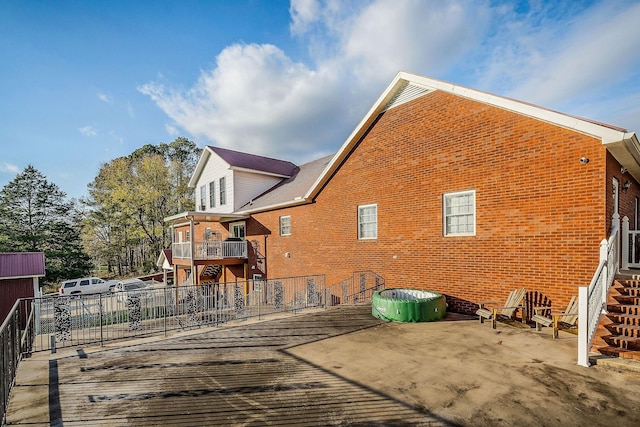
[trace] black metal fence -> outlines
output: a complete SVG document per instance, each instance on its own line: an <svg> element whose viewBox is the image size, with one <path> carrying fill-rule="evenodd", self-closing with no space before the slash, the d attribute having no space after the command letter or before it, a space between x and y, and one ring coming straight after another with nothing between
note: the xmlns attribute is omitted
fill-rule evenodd
<svg viewBox="0 0 640 427"><path fill-rule="evenodd" d="M24 357L30 355L32 338L31 331L26 326L29 322L33 312L28 310L29 306L27 301L19 300L14 305L0 328L1 375L0 384L0 406L2 416L0 424L4 425L6 411L9 400L11 390L14 384L19 362Z"/></svg>
<svg viewBox="0 0 640 427"><path fill-rule="evenodd" d="M57 348L100 343L108 341L160 334L178 330L186 330L255 318L275 313L296 312L310 308L329 307L341 304L370 303L375 290L384 289L384 278L371 271L354 272L352 277L331 286L325 286L325 275L320 275L223 283L208 283L194 286L152 287L123 292L70 296L51 296L18 300L0 328L2 376L0 395L3 421L20 359L38 351L57 351Z"/></svg>

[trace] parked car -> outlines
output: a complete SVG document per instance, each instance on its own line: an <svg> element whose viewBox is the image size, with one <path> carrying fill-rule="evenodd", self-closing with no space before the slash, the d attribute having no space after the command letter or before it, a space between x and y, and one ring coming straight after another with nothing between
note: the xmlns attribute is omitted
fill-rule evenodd
<svg viewBox="0 0 640 427"><path fill-rule="evenodd" d="M148 288L148 285L144 282L138 279L126 279L128 280L119 281L113 290L116 294L119 301L126 302L127 300L127 296L133 294L138 293L142 294L144 290Z"/></svg>
<svg viewBox="0 0 640 427"><path fill-rule="evenodd" d="M62 282L59 292L60 295L65 295L92 294L104 292L108 292L110 289L110 285L115 285L118 281L107 281L97 277L85 278L73 279Z"/></svg>

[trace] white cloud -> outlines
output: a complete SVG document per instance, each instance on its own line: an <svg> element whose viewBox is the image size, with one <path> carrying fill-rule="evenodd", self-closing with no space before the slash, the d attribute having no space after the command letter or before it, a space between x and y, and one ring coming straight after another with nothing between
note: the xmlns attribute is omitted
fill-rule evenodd
<svg viewBox="0 0 640 427"><path fill-rule="evenodd" d="M135 118L135 112L133 107L131 103L129 101L127 104L127 112L130 118Z"/></svg>
<svg viewBox="0 0 640 427"><path fill-rule="evenodd" d="M97 130L91 126L85 126L77 129L82 134L90 137L97 136L98 134Z"/></svg>
<svg viewBox="0 0 640 427"><path fill-rule="evenodd" d="M98 99L103 102L111 104L113 101L112 97L107 94L100 92L97 95Z"/></svg>
<svg viewBox="0 0 640 427"><path fill-rule="evenodd" d="M170 136L178 136L179 134L179 130L174 126L167 124L165 124L165 129Z"/></svg>
<svg viewBox="0 0 640 427"><path fill-rule="evenodd" d="M379 0L363 2L344 2L333 0L292 0L290 31L297 41L308 46L311 64L292 59L276 45L236 44L227 47L217 55L215 66L203 72L190 89L182 89L161 77L137 88L150 97L167 115L173 123L165 128L171 133L178 127L219 146L301 162L336 150L398 71L402 70L439 78L554 108L569 106L567 113L576 114L575 103L601 105L594 96L602 97L612 86L629 79L640 64L640 50L636 47L640 36L640 6L619 1L607 1L588 7L575 4L536 2L518 4L518 9L510 2L469 1ZM628 107L619 111L632 121L633 99L621 96ZM597 121L605 118L589 116Z"/></svg>
<svg viewBox="0 0 640 427"><path fill-rule="evenodd" d="M16 174L20 172L20 168L17 166L13 164L7 163L2 163L0 166L0 171L9 173L13 173Z"/></svg>
<svg viewBox="0 0 640 427"><path fill-rule="evenodd" d="M584 93L594 94L627 80L634 72L637 76L637 68L640 64L640 28L637 24L640 20L640 4L623 4L615 2L607 2L574 16L570 23L559 21L549 25L548 36L544 36L536 40L535 47L528 49L528 62L527 73L510 92L514 97L548 105L562 105L576 97L585 98ZM558 38L550 36L562 36Z"/></svg>

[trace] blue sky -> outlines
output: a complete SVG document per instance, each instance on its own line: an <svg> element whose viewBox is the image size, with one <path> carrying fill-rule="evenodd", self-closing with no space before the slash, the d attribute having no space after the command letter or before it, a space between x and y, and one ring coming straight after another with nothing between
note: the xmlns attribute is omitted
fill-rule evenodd
<svg viewBox="0 0 640 427"><path fill-rule="evenodd" d="M82 197L102 164L147 144L160 144L184 135L201 146L209 144L302 163L336 151L400 69L440 79L639 131L640 119L640 1L451 1L433 0L309 1L249 0L219 1L58 1L0 0L0 188L30 163L71 197Z"/></svg>

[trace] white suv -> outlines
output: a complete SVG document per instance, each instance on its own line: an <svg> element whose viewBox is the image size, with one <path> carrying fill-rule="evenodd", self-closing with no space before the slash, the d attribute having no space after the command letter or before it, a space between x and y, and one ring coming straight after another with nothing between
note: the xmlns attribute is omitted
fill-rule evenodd
<svg viewBox="0 0 640 427"><path fill-rule="evenodd" d="M60 295L66 295L89 294L104 292L108 292L111 286L113 286L115 281L108 281L95 277L91 277L89 278L83 278L68 280L63 282L59 290Z"/></svg>

